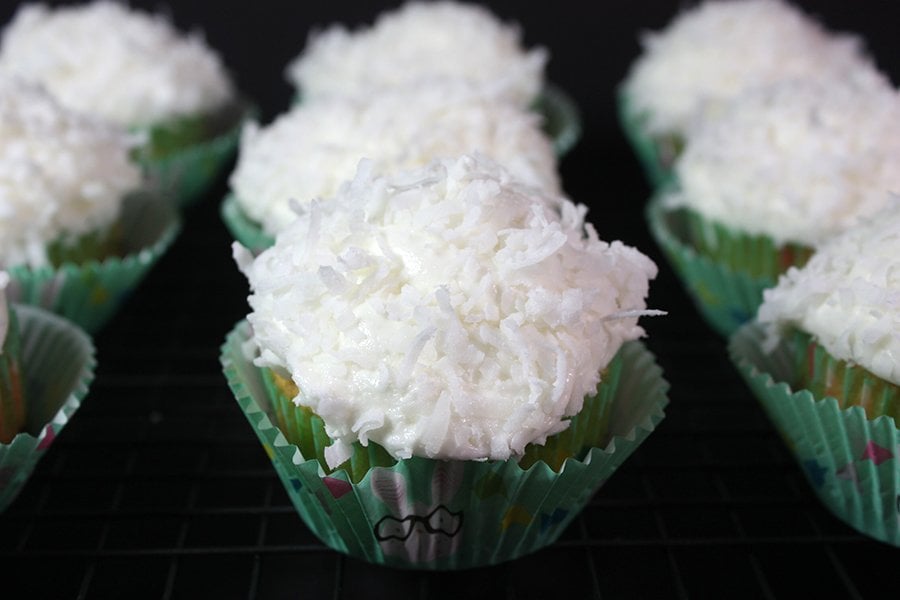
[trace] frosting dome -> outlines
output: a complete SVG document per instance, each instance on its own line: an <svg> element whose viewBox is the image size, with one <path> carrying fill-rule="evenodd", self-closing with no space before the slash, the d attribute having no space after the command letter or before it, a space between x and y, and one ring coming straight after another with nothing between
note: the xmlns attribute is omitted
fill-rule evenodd
<svg viewBox="0 0 900 600"><path fill-rule="evenodd" d="M443 85L408 91L388 91L366 100L337 99L330 102L302 103L264 129L252 124L243 133L238 163L231 177L231 186L243 211L272 235L297 218L288 203L289 198L301 203L334 195L341 182L352 177L360 158L373 159L380 171L424 166L436 158L479 152L501 163L523 182L544 188L554 195L560 190L552 142L541 132L538 115L500 101L478 95L466 87Z"/></svg>
<svg viewBox="0 0 900 600"><path fill-rule="evenodd" d="M123 196L141 185L141 173L128 156L135 141L123 131L108 124L64 109L41 88L16 79L0 77L0 265L10 266L22 264L40 266L47 263L47 244L57 240L72 240L85 234L105 228L118 218Z"/></svg>
<svg viewBox="0 0 900 600"><path fill-rule="evenodd" d="M853 78L873 69L857 37L831 34L796 8L781 0L733 0L729 1L709 1L681 13L663 31L645 34L642 39L643 53L634 64L624 85L632 110L647 117L644 125L651 134L684 133L691 120L705 105L729 99L752 87L790 78Z"/></svg>
<svg viewBox="0 0 900 600"><path fill-rule="evenodd" d="M484 7L450 2L410 2L396 10L381 14L372 27L352 32L340 25L334 25L310 36L306 49L287 67L287 77L301 92L304 100L333 96L367 96L384 88L399 87L410 89L445 79L465 81L478 86L486 93L496 94L522 106L527 106L536 98L542 86L543 70L547 56L543 48L526 51L521 47L519 28L503 24Z"/></svg>
<svg viewBox="0 0 900 600"><path fill-rule="evenodd" d="M193 115L213 110L233 96L232 85L219 58L198 34L181 35L166 18L131 10L121 3L98 1L88 5L52 8L38 4L24 4L4 31L0 51L0 71L39 81L65 105L125 125L149 125L182 116Z"/></svg>
<svg viewBox="0 0 900 600"><path fill-rule="evenodd" d="M396 457L420 456L451 459L504 459L522 454L526 445L565 429L599 381L601 371L623 343L644 333L637 323L656 267L647 257L620 242L604 243L584 220L585 208L514 182L506 171L487 159L465 156L435 161L425 168L378 176L364 160L355 177L326 202L314 202L257 258L235 243L236 259L252 286L250 323L260 352L255 364L289 374L301 391L295 402L309 407L323 419L328 435L337 441L326 456L331 466L342 462L352 441L375 441Z"/></svg>
<svg viewBox="0 0 900 600"><path fill-rule="evenodd" d="M792 268L781 277L777 286L764 292L764 301L759 310L758 319L776 334L791 325L809 333L835 358L856 363L892 383L900 385L900 198L894 197L890 207L866 223L852 229L822 245L802 269Z"/></svg>
<svg viewBox="0 0 900 600"><path fill-rule="evenodd" d="M687 144L675 168L682 192L671 202L689 206L709 218L745 232L769 236L778 244L793 242L813 246L857 222L859 218L874 214L885 205L889 192L900 192L900 95L883 79L865 81L785 81L749 92L729 102L718 115L698 123L690 133Z"/></svg>

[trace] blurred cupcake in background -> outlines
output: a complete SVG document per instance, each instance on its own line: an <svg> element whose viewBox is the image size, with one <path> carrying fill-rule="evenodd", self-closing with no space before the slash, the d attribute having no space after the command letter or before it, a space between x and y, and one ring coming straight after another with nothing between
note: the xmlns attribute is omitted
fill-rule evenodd
<svg viewBox="0 0 900 600"><path fill-rule="evenodd" d="M6 291L9 281L9 275L4 271L0 271L0 444L8 444L19 431L24 427L26 412L20 357L21 353L18 321L6 298Z"/></svg>
<svg viewBox="0 0 900 600"><path fill-rule="evenodd" d="M387 90L367 99L341 98L323 102L301 103L266 127L250 124L243 133L237 165L230 179L232 193L223 206L223 217L236 239L256 252L270 245L275 235L297 218L296 208L309 206L312 201L333 196L342 182L352 177L361 158L371 159L378 173L424 166L434 159L478 152L504 165L513 176L554 196L561 193L556 157L550 140L541 132L538 115L494 98L485 96L468 85L443 83L415 90Z"/></svg>
<svg viewBox="0 0 900 600"><path fill-rule="evenodd" d="M884 78L868 77L851 80L789 80L750 91L721 106L717 114L695 124L676 166L676 183L658 195L648 208L651 228L707 318L725 335L755 314L764 288L773 286L779 274L792 265L802 265L818 245L884 208L890 193L900 191L900 95Z"/></svg>
<svg viewBox="0 0 900 600"><path fill-rule="evenodd" d="M684 146L692 122L715 113L723 103L753 88L786 79L851 80L870 77L874 69L859 37L831 32L789 3L782 0L731 0L705 2L683 11L662 31L643 34L642 53L631 67L618 92L621 123L652 184L661 185L670 178L672 165Z"/></svg>
<svg viewBox="0 0 900 600"><path fill-rule="evenodd" d="M804 267L788 269L773 289L767 290L758 315L758 322L741 328L730 344L733 358L791 448L820 498L837 516L865 534L900 546L900 516L897 503L900 498L900 341L900 197L893 197L888 208L869 220L823 243Z"/></svg>
<svg viewBox="0 0 900 600"><path fill-rule="evenodd" d="M40 305L66 316L94 331L110 315L123 295L132 289L173 237L177 224L170 206L142 190L145 184L140 169L130 158L136 144L134 136L107 122L64 108L41 87L16 78L0 77L0 267L8 270L12 280L8 292L13 301Z"/></svg>
<svg viewBox="0 0 900 600"><path fill-rule="evenodd" d="M637 318L647 314L645 299L657 268L646 256L620 242L604 243L584 220L585 208L521 182L489 159L465 156L433 161L425 167L380 175L367 160L334 197L314 204L276 237L275 245L256 257L236 244L236 260L250 282L252 314L229 335L221 357L230 385L306 523L330 547L372 562L410 568L465 568L507 561L552 543L598 488L662 418L666 385L651 356L636 340L644 334Z"/></svg>
<svg viewBox="0 0 900 600"><path fill-rule="evenodd" d="M387 91L412 91L434 86L463 85L481 95L495 98L524 109L533 109L544 117L543 127L553 140L557 151L561 156L575 144L580 135L580 118L573 102L564 92L544 81L544 71L549 55L544 48L524 49L519 28L502 22L485 7L474 4L443 2L409 2L398 8L381 14L371 26L351 31L339 23L311 33L305 48L286 68L287 79L297 89L298 99L308 102L350 97L365 101Z"/></svg>
<svg viewBox="0 0 900 600"><path fill-rule="evenodd" d="M115 2L99 1L83 5L52 7L39 4L24 4L3 31L0 47L0 72L38 81L65 106L147 135L148 142L136 152L136 159L158 182L160 186L183 202L196 198L212 180L236 147L238 126L246 111L219 57L207 46L200 33L182 34L165 17L144 13Z"/></svg>

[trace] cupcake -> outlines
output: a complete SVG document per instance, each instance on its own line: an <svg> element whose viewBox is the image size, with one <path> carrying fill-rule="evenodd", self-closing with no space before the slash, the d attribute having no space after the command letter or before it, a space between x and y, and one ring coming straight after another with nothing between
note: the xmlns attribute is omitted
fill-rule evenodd
<svg viewBox="0 0 900 600"><path fill-rule="evenodd" d="M662 31L645 34L641 39L643 52L634 63L619 90L620 120L653 185L661 185L670 178L672 164L682 149L693 121L715 113L719 105L753 88L788 79L854 79L874 70L858 37L831 33L792 5L781 0L734 0L730 1L708 1L682 12Z"/></svg>
<svg viewBox="0 0 900 600"><path fill-rule="evenodd" d="M24 419L15 427L10 436L0 440L0 512L18 495L37 463L79 407L94 376L94 347L89 336L70 322L36 307L16 305L12 313L19 326L19 342L10 344L14 337L13 321L8 322L2 360L3 398L0 402L0 428L7 428L6 385L10 367L8 351L21 353L17 364L18 384L24 403Z"/></svg>
<svg viewBox="0 0 900 600"><path fill-rule="evenodd" d="M167 19L130 9L122 3L99 1L88 4L53 8L38 4L24 4L4 30L0 50L0 72L18 75L41 83L65 106L142 133L149 140L135 156L141 165L183 201L199 194L215 175L219 164L228 158L236 145L238 125L245 110L219 57L206 44L199 34L182 35Z"/></svg>
<svg viewBox="0 0 900 600"><path fill-rule="evenodd" d="M522 108L534 108L545 117L544 127L553 139L558 153L563 154L573 146L580 134L579 116L572 102L561 90L544 83L544 69L549 55L543 47L527 50L523 47L519 27L503 23L486 8L479 5L445 2L408 2L399 8L381 14L371 26L352 31L339 24L312 33L303 52L287 66L286 75L304 103L339 97L350 97L367 100L387 90L415 90L453 82L473 88L481 95L491 96Z"/></svg>
<svg viewBox="0 0 900 600"><path fill-rule="evenodd" d="M108 317L119 299L152 264L174 232L174 216L166 205L141 191L144 182L139 168L130 160L135 138L109 123L64 108L40 87L16 78L0 77L0 262L0 268L8 270L12 280L8 291L13 301L40 305L61 313L92 330Z"/></svg>
<svg viewBox="0 0 900 600"><path fill-rule="evenodd" d="M314 203L257 258L236 244L235 256L251 287L251 315L230 335L222 353L230 384L308 526L333 548L376 563L417 568L460 568L503 562L552 542L601 484L662 417L665 385L650 355L634 340L644 334L636 319L646 313L645 298L656 267L647 257L620 242L604 243L584 220L585 208L515 181L496 162L467 156L435 161L423 168L379 176L366 161L332 199Z"/></svg>
<svg viewBox="0 0 900 600"><path fill-rule="evenodd" d="M790 268L773 289L766 290L756 323L743 327L731 343L732 356L798 459L819 497L835 515L867 535L900 546L900 526L896 502L900 495L900 366L896 358L900 353L900 198L895 197L890 207L871 220L849 230L822 245L803 268Z"/></svg>
<svg viewBox="0 0 900 600"><path fill-rule="evenodd" d="M23 391L20 358L20 344L18 322L6 299L6 288L9 282L8 273L0 271L0 444L8 444L23 427L25 422L25 401Z"/></svg>
<svg viewBox="0 0 900 600"><path fill-rule="evenodd" d="M900 190L900 94L882 78L866 77L851 81L791 80L752 90L724 105L718 115L696 124L676 165L676 183L657 197L649 209L652 228L704 311L719 331L727 334L756 312L764 288L773 286L779 274L792 265L801 265L821 243L884 208L889 191Z"/></svg>
<svg viewBox="0 0 900 600"><path fill-rule="evenodd" d="M314 200L334 196L341 182L352 177L361 158L371 159L379 172L426 166L434 158L457 156L464 153L480 152L503 164L512 174L525 183L543 188L552 196L560 193L557 163L551 143L541 131L537 115L499 100L483 96L465 86L444 84L408 91L389 90L365 100L345 98L300 104L265 128L250 124L243 133L237 165L230 178L233 206L225 209L224 217L238 240L257 251L268 246L276 233L290 224L297 217L288 200L305 206Z"/></svg>

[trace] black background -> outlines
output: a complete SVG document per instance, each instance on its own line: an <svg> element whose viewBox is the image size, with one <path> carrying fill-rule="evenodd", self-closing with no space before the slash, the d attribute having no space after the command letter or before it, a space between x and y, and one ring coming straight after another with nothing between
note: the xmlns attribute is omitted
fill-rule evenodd
<svg viewBox="0 0 900 600"><path fill-rule="evenodd" d="M669 317L647 320L648 340L673 387L666 420L596 497L554 546L506 565L451 574L405 572L370 566L327 550L307 530L292 509L266 457L228 391L218 363L218 348L228 330L246 313L246 285L230 260L229 238L217 213L226 189L224 176L203 200L187 212L182 236L97 340L99 368L88 398L43 460L19 499L0 516L0 598L434 598L841 597L896 597L900 591L900 550L863 538L826 512L812 495L803 476L728 362L723 344L699 318L644 228L642 211L649 190L619 130L614 111L614 89L639 51L638 32L663 26L682 3L634 1L528 3L509 1L487 3L502 19L520 22L527 44L550 48L549 79L568 92L581 108L584 131L580 144L560 163L565 189L572 198L591 207L589 216L604 239L621 239L653 256L662 270L652 289L650 305L670 311ZM309 29L336 21L360 25L395 3L333 2L182 2L132 4L168 12L181 29L201 28L234 74L240 88L258 104L265 122L287 107L293 92L283 78L284 65L302 49ZM861 1L798 2L833 29L860 32L882 69L900 83L900 3L891 0ZM17 4L3 3L0 22L8 22Z"/></svg>

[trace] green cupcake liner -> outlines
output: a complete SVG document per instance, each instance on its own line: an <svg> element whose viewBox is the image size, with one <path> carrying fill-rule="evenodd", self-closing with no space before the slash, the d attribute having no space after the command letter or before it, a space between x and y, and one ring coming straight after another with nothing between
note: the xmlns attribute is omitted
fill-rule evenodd
<svg viewBox="0 0 900 600"><path fill-rule="evenodd" d="M21 490L39 460L80 405L93 378L95 364L94 347L89 337L77 327L63 319L37 308L26 306L14 306L21 328L21 359L24 388L27 405L27 415L24 429L7 444L0 444L0 511L12 502Z"/></svg>
<svg viewBox="0 0 900 600"><path fill-rule="evenodd" d="M91 333L98 331L113 315L127 296L139 283L174 240L180 228L180 221L173 207L158 195L143 192L130 195L124 201L120 222L123 234L123 256L88 261L82 264L67 262L57 267L49 266L34 268L19 265L8 268L11 280L6 292L12 302L38 306L66 317Z"/></svg>
<svg viewBox="0 0 900 600"><path fill-rule="evenodd" d="M233 194L229 194L222 203L220 213L222 219L233 238L238 241L255 255L257 255L274 244L274 237L264 232L260 225L246 216Z"/></svg>
<svg viewBox="0 0 900 600"><path fill-rule="evenodd" d="M800 377L798 387L807 388L817 399L829 396L836 398L841 408L861 406L870 420L886 414L900 423L900 387L875 375L864 368L833 357L807 333L795 329L790 335L791 339L790 347L794 349L794 362Z"/></svg>
<svg viewBox="0 0 900 600"><path fill-rule="evenodd" d="M671 184L675 177L673 165L684 144L682 140L678 139L673 136L668 139L657 140L646 133L645 118L632 107L627 94L620 89L617 93L617 110L619 121L625 136L639 161L652 188L658 189Z"/></svg>
<svg viewBox="0 0 900 600"><path fill-rule="evenodd" d="M548 83L542 90L531 108L543 116L543 128L545 132L552 140L557 156L563 157L574 147L581 137L582 131L580 114L574 100L559 87Z"/></svg>
<svg viewBox="0 0 900 600"><path fill-rule="evenodd" d="M196 119L176 123L179 127L158 127L149 131L151 141L148 152L138 155L137 160L156 187L172 199L175 205L182 208L188 207L202 197L236 153L243 124L255 114L255 109L248 103L243 101L229 108L219 120L211 134L208 126L201 126Z"/></svg>
<svg viewBox="0 0 900 600"><path fill-rule="evenodd" d="M797 365L795 339L784 339L771 353L762 350L765 334L761 326L753 322L738 330L729 341L729 352L732 360L762 405L794 456L818 498L835 516L863 534L895 546L900 546L900 431L895 420L888 415L869 420L861 406L842 408L835 397L819 397L797 385L803 375Z"/></svg>
<svg viewBox="0 0 900 600"><path fill-rule="evenodd" d="M221 354L223 370L234 395L264 447L302 520L324 543L335 550L377 564L416 569L458 569L501 563L535 551L554 542L595 492L663 419L668 385L650 353L638 341L624 345L622 351L622 366L611 408L608 434L604 445L590 448L579 458L568 458L557 473L541 460L524 470L516 461L440 461L415 457L387 466L372 466L357 483L342 469L326 475L316 459L308 457L282 433L260 369L256 368L247 354L250 326L243 321L228 335Z"/></svg>
<svg viewBox="0 0 900 600"><path fill-rule="evenodd" d="M3 304L6 310L6 332L0 352L0 443L8 443L24 426L26 411L21 368L21 343L18 319L15 311L3 299ZM0 294L6 294L1 289Z"/></svg>
<svg viewBox="0 0 900 600"><path fill-rule="evenodd" d="M663 195L658 194L647 204L646 215L651 233L685 286L702 316L713 329L723 336L729 336L740 326L754 317L762 300L763 290L775 285L777 278L750 275L700 253L691 242L690 224L684 210L666 208L663 203Z"/></svg>

